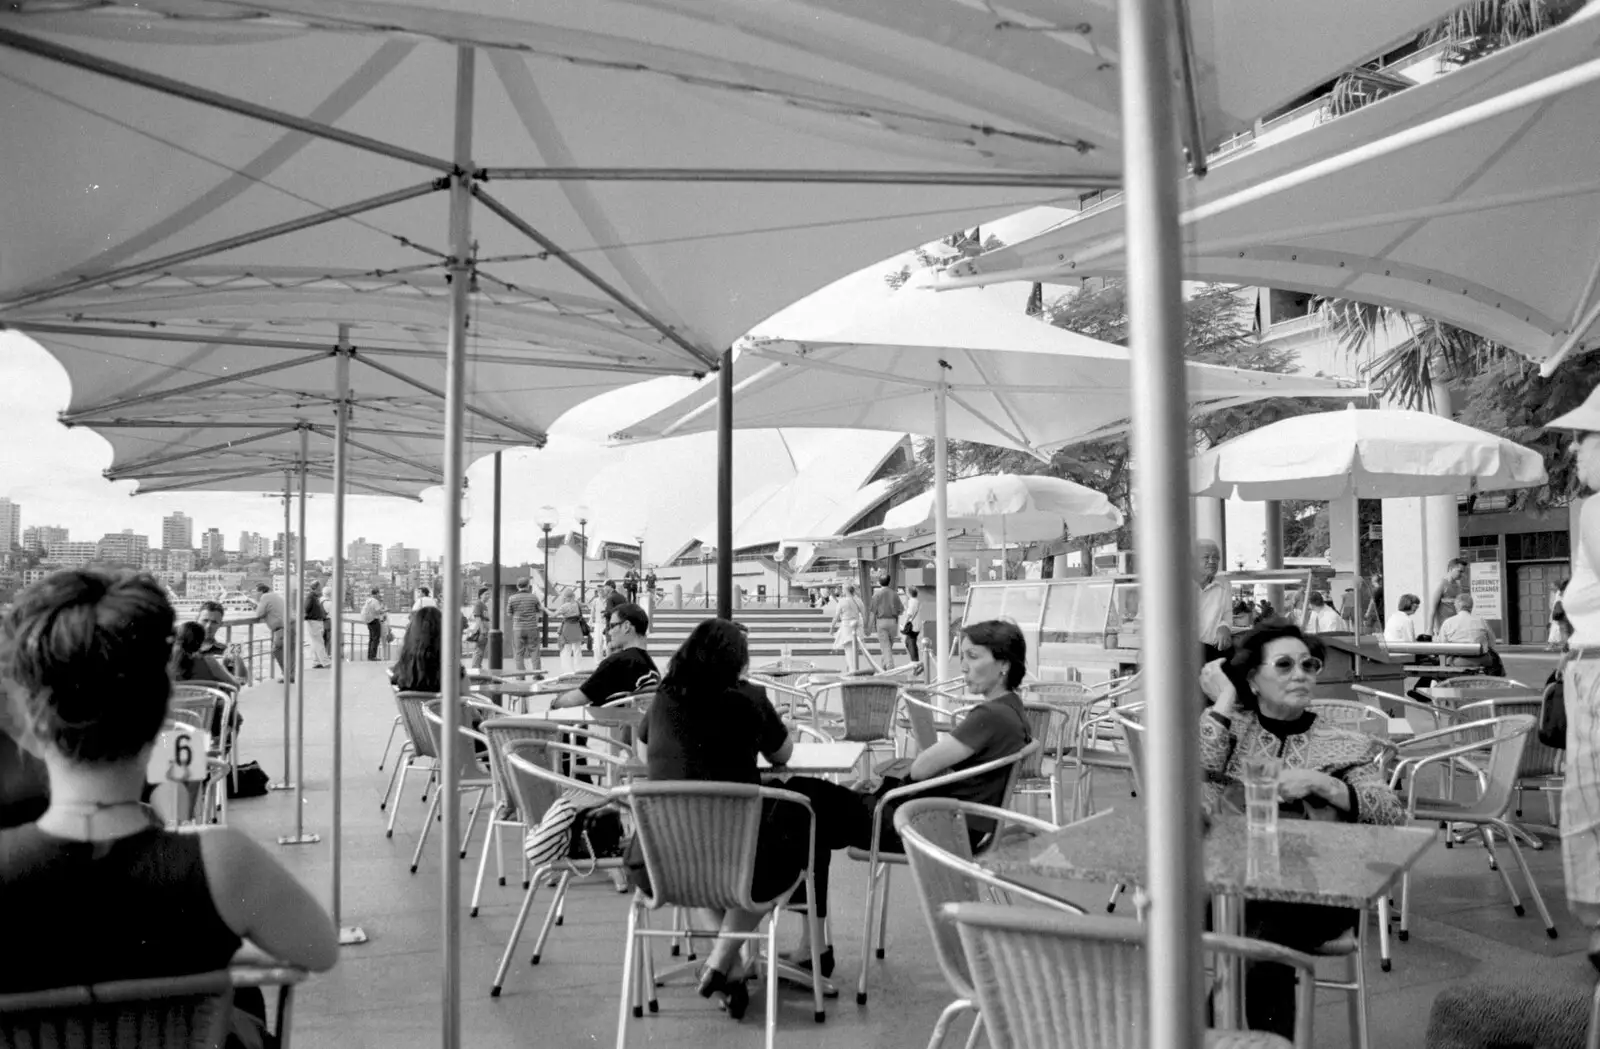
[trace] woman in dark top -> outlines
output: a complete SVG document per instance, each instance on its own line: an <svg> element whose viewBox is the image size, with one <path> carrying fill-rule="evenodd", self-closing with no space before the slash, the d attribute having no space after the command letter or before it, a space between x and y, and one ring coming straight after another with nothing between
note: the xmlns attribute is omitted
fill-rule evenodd
<svg viewBox="0 0 1600 1049"><path fill-rule="evenodd" d="M730 620L712 619L700 623L674 656L638 734L651 781L686 780L759 784L757 753L781 766L793 752L788 731L762 690L741 689L740 677L749 659L745 631ZM807 840L806 819L796 806L772 802L764 815L751 894L754 899L770 899L791 885L806 861ZM699 986L703 997L724 993L730 1017L741 1018L748 1004L748 992L739 956L742 940L720 936L711 952ZM759 924L761 913L731 910L702 917L725 932L749 932ZM647 873L641 859L629 862L635 886L650 893Z"/></svg>
<svg viewBox="0 0 1600 1049"><path fill-rule="evenodd" d="M0 831L0 905L7 942L27 948L0 952L0 994L111 980L190 974L225 968L244 939L284 962L321 972L337 961L337 931L316 901L268 851L236 829L215 825L169 832L140 798L153 745L166 717L171 686L167 668L174 616L160 585L145 575L63 571L26 590L0 626L0 656L20 743L41 758L49 770L50 804L34 823Z"/></svg>
<svg viewBox="0 0 1600 1049"><path fill-rule="evenodd" d="M442 691L441 667L442 661L442 614L437 607L425 606L412 611L398 659L390 672L391 680L395 688L404 692L438 693Z"/></svg>

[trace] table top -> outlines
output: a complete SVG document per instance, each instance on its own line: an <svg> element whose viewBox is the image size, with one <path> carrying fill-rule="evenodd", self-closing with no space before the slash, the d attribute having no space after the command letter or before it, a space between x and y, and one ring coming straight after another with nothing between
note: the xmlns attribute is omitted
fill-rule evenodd
<svg viewBox="0 0 1600 1049"><path fill-rule="evenodd" d="M567 683L557 684L542 682L526 682L487 680L481 681L473 680L470 685L473 692L489 695L517 696L557 695L573 686Z"/></svg>
<svg viewBox="0 0 1600 1049"><path fill-rule="evenodd" d="M794 744L790 760L776 771L791 773L849 773L859 764L867 744L859 742L799 742ZM758 768L765 770L773 768L764 757L758 755Z"/></svg>
<svg viewBox="0 0 1600 1049"><path fill-rule="evenodd" d="M1393 827L1300 820L1279 820L1277 862L1264 857L1258 847L1255 857L1243 816L1230 814L1217 817L1204 843L1204 875L1208 891L1254 899L1362 908L1381 895L1435 842L1437 829L1422 827ZM1034 876L1140 884L1146 883L1146 827L1143 812L1127 809L1112 809L1030 840L999 846L978 858L983 866L1005 876Z"/></svg>

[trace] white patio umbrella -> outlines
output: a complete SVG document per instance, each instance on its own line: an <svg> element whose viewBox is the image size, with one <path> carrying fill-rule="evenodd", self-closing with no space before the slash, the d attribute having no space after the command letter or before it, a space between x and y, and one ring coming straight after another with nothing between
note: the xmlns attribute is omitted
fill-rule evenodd
<svg viewBox="0 0 1600 1049"><path fill-rule="evenodd" d="M1353 409L1294 417L1256 429L1205 451L1191 461L1192 495L1222 498L1236 496L1252 500L1306 499L1349 502L1355 573L1360 575L1358 500L1447 495L1526 488L1545 484L1548 478L1541 454L1497 436L1430 413L1404 410ZM1359 609L1354 630L1360 639Z"/></svg>
<svg viewBox="0 0 1600 1049"><path fill-rule="evenodd" d="M1066 479L1042 475L993 474L963 478L946 483L947 527L980 527L987 541L999 544L1004 559L1007 543L1052 540L1066 535L1079 536L1114 530L1123 524L1123 514L1101 493ZM883 522L884 528L923 531L938 528L936 493L929 491L890 509Z"/></svg>
<svg viewBox="0 0 1600 1049"><path fill-rule="evenodd" d="M1600 5L1591 4L1563 26L1268 147L1242 150L1203 180L1184 184L1184 275L1290 289L1381 304L1445 320L1547 362L1595 342L1600 313L1600 139L1594 118L1600 107ZM1028 240L952 265L942 286L1023 279L1040 280L1122 272L1125 265L1122 207L1103 207Z"/></svg>
<svg viewBox="0 0 1600 1049"><path fill-rule="evenodd" d="M1047 460L1048 450L1107 431L1130 416L1131 361L1128 349L1061 329L1022 312L1023 297L1006 289L978 289L944 296L907 288L866 307L844 323L820 314L772 325L775 334L743 340L733 367L735 428L836 427L931 434L935 444L935 519L949 437L1021 449ZM1189 401L1197 411L1273 397L1348 397L1353 392L1333 380L1190 363L1185 366ZM710 380L684 398L614 435L619 440L648 440L713 429L719 386ZM947 524L935 527L936 567L937 647L941 660L950 652Z"/></svg>
<svg viewBox="0 0 1600 1049"><path fill-rule="evenodd" d="M224 334L240 300L309 307L331 330L358 297L393 287L400 295L389 319L418 322L422 347L445 352L445 658L459 657L458 528L470 285L483 284L509 308L526 349L598 354L619 362L703 369L756 321L842 272L994 214L1074 188L1113 183L1125 164L1135 179L1177 163L1151 151L1179 140L1168 60L1182 53L1192 155L1289 97L1444 12L1455 0L1306 2L1201 0L1181 6L1181 46L1171 47L1173 11L1123 2L1120 23L1096 3L957 6L914 17L890 0L840 6L818 0L749 6L735 0L528 5L502 0L271 0L246 6L220 0L163 0L71 6L25 0L0 14L0 47L9 48L0 162L9 249L0 259L0 321L126 333L132 304ZM459 1043L459 876L448 853L459 815L447 806L443 831L444 1045ZM1185 906L1176 903L1157 926L1154 989L1196 997L1178 984L1195 959ZM443 791L456 792L456 681L446 677ZM1198 1011L1178 1008L1156 1024L1157 1044L1191 1038ZM1159 98L1156 130L1141 109L1120 135L1118 84L1136 102ZM1176 892L1191 847L1153 877L1153 890ZM1152 750L1159 784L1164 721L1152 716ZM1152 827L1183 826L1158 812ZM475 225L476 204L495 218Z"/></svg>

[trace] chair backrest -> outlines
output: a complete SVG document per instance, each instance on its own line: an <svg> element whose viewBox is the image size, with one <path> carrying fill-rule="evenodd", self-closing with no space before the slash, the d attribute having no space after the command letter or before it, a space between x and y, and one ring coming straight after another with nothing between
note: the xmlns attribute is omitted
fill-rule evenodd
<svg viewBox="0 0 1600 1049"><path fill-rule="evenodd" d="M921 750L926 750L937 743L940 720L949 721L949 712L908 691L902 694L901 699L902 707L913 739Z"/></svg>
<svg viewBox="0 0 1600 1049"><path fill-rule="evenodd" d="M817 700L819 707L825 705L827 697L835 693L839 694L844 720L844 740L854 742L874 742L892 738L895 711L899 697L899 686L896 682L867 679L845 679L827 686Z"/></svg>
<svg viewBox="0 0 1600 1049"><path fill-rule="evenodd" d="M917 890L922 912L932 934L938 963L957 997L973 998L972 980L956 928L944 917L943 908L946 903L977 902L991 898L999 886L1003 892L1014 887L973 862L967 818L970 814L994 822L1020 819L1018 814L988 806L947 798L926 797L909 799L896 809L894 820ZM1063 900L1055 906L1072 913L1083 913Z"/></svg>
<svg viewBox="0 0 1600 1049"><path fill-rule="evenodd" d="M438 693L401 691L396 693L396 700L404 731L416 757L438 759L438 754L434 736L423 714L426 705L431 702L436 703L443 697Z"/></svg>
<svg viewBox="0 0 1600 1049"><path fill-rule="evenodd" d="M481 779L485 772L477 757L473 743L482 742L488 750L486 739L470 727L470 721L464 707L456 728L460 737L454 751L461 780ZM423 714L437 753L442 754L444 724L440 708L441 701L435 700L424 707Z"/></svg>
<svg viewBox="0 0 1600 1049"><path fill-rule="evenodd" d="M1446 749L1466 745L1488 745L1488 757L1483 772L1485 785L1480 798L1463 806L1463 814L1486 815L1502 818L1510 807L1526 744L1538 720L1530 714L1488 718L1449 730L1453 735L1444 738Z"/></svg>
<svg viewBox="0 0 1600 1049"><path fill-rule="evenodd" d="M1135 787L1141 794L1147 796L1143 776L1145 764L1144 737L1145 727L1134 719L1138 712L1132 712L1118 715L1116 723L1126 746Z"/></svg>
<svg viewBox="0 0 1600 1049"><path fill-rule="evenodd" d="M227 971L194 975L132 980L0 996L0 1045L97 1049L215 1049L225 1041L232 1007L232 984Z"/></svg>
<svg viewBox="0 0 1600 1049"><path fill-rule="evenodd" d="M809 818L810 804L799 794L751 784L699 781L635 783L618 789L611 795L631 809L636 840L646 866L652 890L648 903L652 909L670 905L725 910L766 911L774 902L750 899L764 799L770 797L803 806Z"/></svg>
<svg viewBox="0 0 1600 1049"><path fill-rule="evenodd" d="M1518 780L1551 776L1557 774L1563 767L1564 751L1550 747L1539 740L1536 732L1527 736L1517 776ZM1491 699L1495 717L1524 715L1534 717L1536 724L1542 709L1542 698Z"/></svg>
<svg viewBox="0 0 1600 1049"><path fill-rule="evenodd" d="M564 794L571 792L600 797L607 796L604 789L564 775L554 768L559 755L576 750L552 741L536 738L523 738L506 741L502 757L520 820L530 828L536 826L553 803Z"/></svg>
<svg viewBox="0 0 1600 1049"><path fill-rule="evenodd" d="M524 740L555 742L560 740L563 732L561 725L529 716L507 716L486 720L478 727L486 739L491 773L495 785L496 799L500 806L502 818L511 820L522 819L520 805L506 759L507 750L513 742Z"/></svg>
<svg viewBox="0 0 1600 1049"><path fill-rule="evenodd" d="M1067 701L1089 700L1097 697L1098 691L1080 682L1068 681L1027 681L1020 687L1019 692L1022 699L1046 702L1062 700Z"/></svg>
<svg viewBox="0 0 1600 1049"><path fill-rule="evenodd" d="M1146 926L1127 919L1048 914L1033 908L1005 907L979 903L961 903L945 906L945 915L955 925L967 960L991 1049L1143 1049L1147 1044L1147 989L1144 957Z"/></svg>
<svg viewBox="0 0 1600 1049"><path fill-rule="evenodd" d="M1316 699L1310 705L1311 710L1320 719L1336 727L1357 731L1365 731L1364 727L1369 720L1375 720L1387 726L1387 715L1382 711L1361 702L1348 700Z"/></svg>
<svg viewBox="0 0 1600 1049"><path fill-rule="evenodd" d="M1017 776L1022 779L1037 779L1043 775L1043 760L1046 753L1057 754L1063 745L1062 738L1069 719L1062 709L1050 703L1038 702L1024 702L1024 711L1032 737L1040 746L1018 769Z"/></svg>
<svg viewBox="0 0 1600 1049"><path fill-rule="evenodd" d="M1478 675L1468 675L1450 678L1437 683L1441 687L1469 690L1519 690L1528 687L1511 679Z"/></svg>
<svg viewBox="0 0 1600 1049"><path fill-rule="evenodd" d="M220 690L188 683L180 683L173 686L169 707L169 714L180 717L209 733L228 703L228 694Z"/></svg>

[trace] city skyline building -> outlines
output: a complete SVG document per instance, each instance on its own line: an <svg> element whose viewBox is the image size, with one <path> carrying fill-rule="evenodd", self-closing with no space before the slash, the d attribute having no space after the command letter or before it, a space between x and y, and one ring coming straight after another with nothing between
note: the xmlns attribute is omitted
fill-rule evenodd
<svg viewBox="0 0 1600 1049"><path fill-rule="evenodd" d="M54 525L40 525L24 528L21 544L25 549L43 555L52 543L68 541L70 537L68 528Z"/></svg>
<svg viewBox="0 0 1600 1049"><path fill-rule="evenodd" d="M383 567L384 550L381 544L366 542L364 535L349 543L346 552L346 561L353 570L375 570Z"/></svg>
<svg viewBox="0 0 1600 1049"><path fill-rule="evenodd" d="M103 561L113 561L133 565L142 565L145 553L149 548L148 536L134 533L132 529L125 529L119 533L106 533L97 544L97 559Z"/></svg>
<svg viewBox="0 0 1600 1049"><path fill-rule="evenodd" d="M78 567L89 563L97 559L99 552L99 543L92 541L74 541L64 540L49 544L45 557L46 561L64 567Z"/></svg>
<svg viewBox="0 0 1600 1049"><path fill-rule="evenodd" d="M209 529L202 535L201 550L204 559L213 562L222 560L226 554L222 532L214 527Z"/></svg>
<svg viewBox="0 0 1600 1049"><path fill-rule="evenodd" d="M14 502L8 497L0 497L0 553L8 553L13 547L21 545L22 535L22 509L20 504Z"/></svg>
<svg viewBox="0 0 1600 1049"><path fill-rule="evenodd" d="M178 549L193 549L194 521L180 510L163 518L162 533L162 548L169 550Z"/></svg>
<svg viewBox="0 0 1600 1049"><path fill-rule="evenodd" d="M419 567L421 560L420 549L408 547L403 544L395 544L386 549L387 567L394 571L411 570Z"/></svg>

